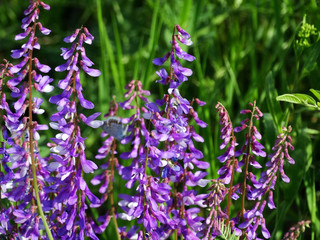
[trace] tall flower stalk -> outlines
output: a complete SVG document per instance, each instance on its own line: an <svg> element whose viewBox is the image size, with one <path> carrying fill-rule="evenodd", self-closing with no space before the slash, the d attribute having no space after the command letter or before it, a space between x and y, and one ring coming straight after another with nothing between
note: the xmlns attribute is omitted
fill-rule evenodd
<svg viewBox="0 0 320 240"><path fill-rule="evenodd" d="M110 105L109 112L104 116L109 120L106 120L102 126L104 130L101 134L102 137L107 137L104 141L102 146L98 150L99 154L95 155L98 160L107 158L106 163L101 165L99 169L103 169L102 173L95 176L90 182L94 185L101 185L99 189L99 193L102 194L101 200L101 204L106 202L109 198L110 206L107 212L108 219L112 218L114 225L116 234L116 238L120 240L121 238L117 221L117 214L116 205L114 201L114 182L115 168L118 168L119 165L117 155L117 140L121 140L124 136L121 131L123 130L120 118L114 117L117 113L118 109L118 102L117 104L114 98ZM111 209L111 214L109 213Z"/></svg>
<svg viewBox="0 0 320 240"><path fill-rule="evenodd" d="M94 232L101 233L105 228L106 224L105 222L100 226L96 226L92 219L86 215L85 210L88 206L85 202L85 198L88 198L92 207L100 206L100 201L89 189L83 177L84 174L91 173L98 167L93 161L86 159L85 150L85 139L81 134L80 126L81 122L90 127L96 128L101 125L101 121L95 120L101 113L95 113L88 117L78 111L80 106L86 109L93 109L95 104L85 99L82 93L83 90L80 77L80 70L93 77L100 76L100 71L90 67L94 64L86 55L84 44L92 44L93 37L85 27L76 29L73 34L65 38L64 41L72 44L70 48L62 48L62 56L67 62L55 68L57 72L67 71L66 77L58 82L58 87L64 91L61 94L51 97L49 101L57 106L58 112L52 115L50 126L59 132L56 137L51 139L53 143L49 144L51 148L51 155L52 161L47 169L55 175L49 181L53 183L50 187L51 191L57 196L52 201L53 211L50 219L54 224L53 228L56 239L82 239L86 236L92 239L98 239ZM81 60L77 59L81 56Z"/></svg>
<svg viewBox="0 0 320 240"><path fill-rule="evenodd" d="M15 59L23 58L20 63L10 68L11 73L15 74L14 78L9 80L6 84L12 92L11 96L18 99L13 104L15 112L12 112L7 104L3 100L2 104L7 113L4 119L6 125L10 132L12 141L11 147L8 151L10 154L11 169L15 172L15 177L12 179L11 186L7 188L4 197L17 203L12 212L15 217L16 224L22 224L19 229L19 235L25 237L35 237L39 236L39 225L40 225L38 213L46 230L49 239L53 239L43 211L42 206L46 200L46 195L42 190L45 184L44 179L48 176L44 168L47 164L40 156L37 142L40 137L38 130L48 130L47 125L42 125L33 120L33 114L38 115L44 112L40 107L43 100L37 97L33 97L33 90L40 93L53 91L53 87L49 85L52 79L47 76L43 76L36 71L46 73L50 71L50 67L41 63L34 55L34 50L40 48L36 34L37 28L43 35L48 35L51 31L45 27L38 20L41 7L46 10L50 10L50 6L39 0L30 0L30 4L24 12L26 16L22 21L21 28L25 31L15 36L15 40L20 40L29 37L28 41L17 50L13 50L11 56Z"/></svg>
<svg viewBox="0 0 320 240"><path fill-rule="evenodd" d="M180 60L185 60L191 63L196 58L182 50L179 43L189 46L192 45L190 35L178 25L175 25L173 31L171 42L172 46L170 51L162 58L157 58L152 61L156 65L161 65L170 58L170 69L169 73L164 69L160 69L157 73L160 78L158 82L164 85L169 85L168 92L161 100L157 100L156 104L164 109L161 111L154 107L152 109L153 114L151 120L155 128L151 133L151 137L154 139L152 145L155 148L162 148L159 155L151 161L159 162L154 169L155 172L159 171L163 182L171 183L173 192L171 192L172 200L166 202L167 206L166 211L168 215L172 216L172 223L168 223L165 227L168 234L174 230L176 237L181 236L192 239L198 239L197 234L201 229L201 222L203 218L199 216L200 210L204 205L206 194L198 194L197 191L189 188L197 186L204 187L210 181L204 179L207 173L197 169L208 169L209 163L200 160L203 156L202 152L194 147L194 142L204 142L203 138L195 132L194 127L189 123L193 119L197 125L203 128L208 125L199 119L197 113L193 107L194 103L203 106L205 102L195 99L190 101L182 97L178 89L178 87L192 75L192 70L181 66Z"/></svg>
<svg viewBox="0 0 320 240"><path fill-rule="evenodd" d="M161 78L158 82L164 85L169 85L168 93L161 99L146 104L147 112L144 113L144 117L149 120L153 129L148 129L149 135L142 131L145 141L146 151L138 157L146 164L139 176L139 196L134 197L121 195L124 200L121 204L127 215L139 219L138 223L143 223L143 236L151 239L166 238L175 233L176 237L180 236L197 238L196 234L199 230L202 218L197 215L201 210L193 205L203 206L206 194L198 195L195 190L189 190L188 187L205 186L208 181L203 179L207 174L201 171L192 172L195 167L206 170L208 163L200 161L204 154L195 148L193 141L203 142L203 138L196 133L193 127L189 123L192 118L202 128L207 124L200 120L192 105L196 103L202 106L206 104L198 99L189 101L181 96L178 87L190 77L193 70L182 67L179 59L192 61L196 58L182 50L178 42L190 46L192 42L189 34L178 25L175 25L172 36L172 49L162 58L157 58L152 61L156 65L161 65L170 58L170 74L165 69L161 69L156 73ZM139 214L132 215L129 207L134 202L140 207ZM157 221L161 223L159 227Z"/></svg>
<svg viewBox="0 0 320 240"><path fill-rule="evenodd" d="M263 138L254 124L254 119L258 120L264 115L257 106L255 102L249 104L251 108L249 109L241 110L241 114L250 115L242 121L239 127L233 128L230 117L224 106L218 102L217 107L219 114L221 127L221 138L223 142L220 146L221 150L230 143L225 152L217 158L225 165L218 170L219 177L210 188L211 191L208 200L208 206L212 208L206 222L207 226L206 235L208 239L214 238L222 234L219 227L220 219L225 219L225 225L231 228L233 234L240 236L240 239L258 239L257 229L261 225L261 234L266 239L270 238L270 234L267 228L263 212L266 205L271 209L276 208L273 201L273 192L277 178L279 172L284 182L289 182L289 178L285 174L283 170L284 160L286 158L290 164L294 164L294 160L289 156L289 149L293 150L292 141L291 137L288 135L291 131L291 126L287 129L283 127L283 133L279 134L273 148L274 153L269 155L270 161L266 163L267 170L262 172L259 181L252 169L263 168L257 161L258 157L265 158L267 154L264 150L264 146L259 141ZM241 198L241 207L234 218L231 219L232 214L230 211L231 199L236 200ZM245 142L239 150L235 150L237 145L235 133L245 131ZM243 181L234 185L233 180L236 172L243 173ZM225 212L219 208L220 203L227 198L227 206ZM222 190L221 184L229 184L228 190ZM247 209L248 202L253 205L253 209ZM213 230L209 237L208 232L211 227ZM242 160L238 162L237 158Z"/></svg>

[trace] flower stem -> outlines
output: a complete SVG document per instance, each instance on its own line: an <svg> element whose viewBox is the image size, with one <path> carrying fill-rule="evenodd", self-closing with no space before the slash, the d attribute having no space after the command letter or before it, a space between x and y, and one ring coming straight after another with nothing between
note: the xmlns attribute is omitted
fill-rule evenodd
<svg viewBox="0 0 320 240"><path fill-rule="evenodd" d="M29 97L29 107L28 105L29 111L29 148L32 166L33 186L36 198L37 205L39 213L45 228L47 234L49 239L53 240L53 238L50 230L43 212L42 208L39 194L39 190L37 181L36 164L36 160L34 156L33 130L32 111L33 107L32 94L32 55L33 51L31 50L29 53L29 68L28 77ZM35 24L34 27L33 31L35 32Z"/></svg>
<svg viewBox="0 0 320 240"><path fill-rule="evenodd" d="M248 174L248 169L250 153L251 137L252 133L253 121L254 112L256 107L255 101L254 100L253 108L252 112L248 129L247 144L245 160L245 168L243 184L242 189L242 200L241 209L240 218L243 218L244 212L245 214L245 209L244 204L245 206L246 190L247 190L246 186L246 182Z"/></svg>
<svg viewBox="0 0 320 240"><path fill-rule="evenodd" d="M117 239L120 240L121 240L121 238L119 234L118 226L116 217L115 212L114 200L113 195L113 187L114 169L114 154L116 146L116 143L114 138L112 145L112 155L110 160L111 164L110 168L111 168L110 178L109 189L109 193L111 208L113 218L113 222L115 227Z"/></svg>

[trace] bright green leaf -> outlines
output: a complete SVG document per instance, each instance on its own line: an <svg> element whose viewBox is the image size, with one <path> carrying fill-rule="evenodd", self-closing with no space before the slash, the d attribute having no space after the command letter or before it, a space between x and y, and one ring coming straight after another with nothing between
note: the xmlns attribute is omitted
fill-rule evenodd
<svg viewBox="0 0 320 240"><path fill-rule="evenodd" d="M295 96L292 94L284 94L279 96L276 98L278 101L282 101L298 104L302 104L302 103L299 98Z"/></svg>
<svg viewBox="0 0 320 240"><path fill-rule="evenodd" d="M279 101L283 101L292 103L296 104L300 104L308 106L313 105L311 106L315 106L316 105L316 101L310 96L309 95L296 93L297 94L285 94L281 95L276 98Z"/></svg>

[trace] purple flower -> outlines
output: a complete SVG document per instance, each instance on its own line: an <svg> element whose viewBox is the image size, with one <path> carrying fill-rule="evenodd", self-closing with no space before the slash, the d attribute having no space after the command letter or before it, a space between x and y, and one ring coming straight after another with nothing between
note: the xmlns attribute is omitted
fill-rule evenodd
<svg viewBox="0 0 320 240"><path fill-rule="evenodd" d="M1 108L3 111L3 118L6 126L2 128L2 133L5 144L8 148L3 147L3 161L2 165L6 173L1 179L2 193L1 195L2 199L8 199L15 206L15 210L2 208L0 214L6 213L11 220L2 230L13 235L17 238L39 238L39 224L38 206L46 206L49 200L46 191L41 191L36 194L36 188L43 189L45 185L45 180L50 176L45 169L48 162L39 155L38 141L40 138L39 130L45 130L49 128L45 125L39 124L33 118L32 113L39 115L45 111L41 109L42 99L32 97L32 92L35 90L39 92L50 92L54 88L48 84L53 80L47 76L43 76L36 71L47 73L50 69L47 65L40 63L39 59L35 57L36 53L35 49L41 49L36 35L37 30L46 35L50 33L49 29L43 27L39 20L40 9L49 10L49 6L38 0L36 1L30 1L30 5L24 13L26 18L23 18L21 27L24 31L15 37L16 40L21 40L26 38L26 42L22 45L20 49L12 50L12 57L15 59L23 58L16 65L6 64L6 68L10 68L10 72L4 72L1 64L1 72L0 76L1 82ZM11 96L16 99L13 103L14 111L11 110L6 100L6 96L2 88L5 84L11 91ZM11 77L11 79L4 84L3 77ZM39 202L37 207L31 203ZM50 208L45 209L46 214ZM30 112L26 112L28 108Z"/></svg>
<svg viewBox="0 0 320 240"><path fill-rule="evenodd" d="M278 170L281 177L284 182L288 183L290 180L284 172L283 168L284 164L284 160L287 159L288 163L294 164L294 160L290 156L288 152L288 146L291 146L290 150L293 150L293 146L291 144L292 140L289 134L292 130L291 126L289 126L288 129L284 127L282 128L283 132L278 135L273 148L271 149L275 152L268 156L271 160L266 163L267 170L261 173L261 177L259 180L258 191L259 189L260 194L255 194L255 198L261 197L261 193L265 192L269 192L268 203L268 207L271 209L277 208L276 207L273 201L273 193L275 182L276 184Z"/></svg>
<svg viewBox="0 0 320 240"><path fill-rule="evenodd" d="M193 61L194 57L184 52L178 45L178 41L190 44L190 36L176 24L174 29L172 45L172 51L159 58L153 60L154 65L161 65L170 58L170 77L164 68L157 72L161 80L157 81L162 84L169 84L169 89L162 99L150 103L143 95L150 95L148 91L142 90L140 81L133 81L126 86L125 101L119 104L124 109L134 109L135 113L131 117L122 119L122 123L128 124L128 135L121 140L122 144L131 143L132 147L129 152L123 153L119 156L123 159L132 159L130 164L125 167L120 165L118 169L120 174L127 182L126 187L131 188L138 184L135 196L119 195L123 199L119 204L123 211L118 216L129 221L135 219L145 229L143 237L150 237L154 239L168 238L174 230L188 239L199 239L195 234L201 230L203 218L196 215L200 212L199 207L191 207L195 205L203 208L206 195L198 193L194 190L187 190L187 186L197 186L204 187L208 181L204 179L207 173L195 170L195 168L205 169L209 167L208 163L200 160L203 156L202 152L195 147L193 141L204 142L203 138L195 132L194 127L189 124L191 118L201 127L206 127L207 124L200 120L190 101L182 97L177 87L193 73L190 69L182 67L178 58ZM182 190L176 191L169 186L168 182L173 182L177 186L181 186ZM140 108L137 104L138 98L144 102L145 106ZM196 104L204 105L205 103L196 98ZM150 121L150 126L146 128L146 120ZM106 144L103 149L110 151ZM102 157L102 151L98 158ZM177 36L174 31L178 31ZM170 215L174 215L171 220Z"/></svg>
<svg viewBox="0 0 320 240"><path fill-rule="evenodd" d="M63 91L63 93L50 98L50 102L56 104L58 112L51 116L51 127L59 131L55 138L52 138L51 151L51 161L48 169L54 177L51 180L52 183L51 188L55 189L54 193L58 196L53 200L54 212L55 218L51 217L51 220L57 228L57 238L69 239L89 237L93 239L98 239L94 232L95 228L100 234L107 225L108 219L99 227L94 224L93 221L86 216L85 211L88 207L85 201L86 196L89 200L92 207L99 207L102 201L92 194L82 176L84 173L92 173L97 169L97 165L93 161L86 159L85 148L85 139L81 135L81 130L78 123L80 120L88 126L96 128L102 125L101 121L95 120L101 113L95 113L88 117L82 114L77 114L77 104L85 108L91 109L95 106L83 97L82 90L83 90L80 79L80 73L81 69L85 72L89 71L86 66L82 61L78 62L79 51L81 51L83 57L91 67L92 64L85 55L82 43L85 39L93 37L85 27L76 30L76 33L65 39L66 42L74 42L78 36L77 49L73 44L69 50L62 49L63 57L67 60L67 64L58 66L55 71L68 71L66 78L59 81L59 86ZM96 73L91 75L97 76L101 73L97 70L92 70ZM66 51L71 54L65 55ZM76 232L75 228L80 228ZM92 41L84 41L90 43Z"/></svg>
<svg viewBox="0 0 320 240"><path fill-rule="evenodd" d="M170 77L164 69L161 69L157 74L162 79L156 82L163 84L170 84L170 88L176 88L183 82L188 80L187 77L192 75L192 70L187 68L182 67L179 61L176 57L191 62L195 60L195 57L183 51L178 42L178 41L185 45L189 46L192 45L192 42L189 34L178 25L175 25L171 45L172 43L172 48L171 52L166 53L164 57L160 58L155 58L153 61L154 64L160 66L170 58ZM177 30L178 34L175 34L175 30Z"/></svg>

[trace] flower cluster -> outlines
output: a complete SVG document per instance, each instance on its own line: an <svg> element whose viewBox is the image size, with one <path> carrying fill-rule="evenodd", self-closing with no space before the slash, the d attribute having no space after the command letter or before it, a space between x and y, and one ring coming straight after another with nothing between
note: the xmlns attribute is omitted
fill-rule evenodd
<svg viewBox="0 0 320 240"><path fill-rule="evenodd" d="M48 144L51 148L51 160L48 169L54 176L50 178L51 185L48 191L57 195L51 203L53 209L50 218L55 237L61 239L82 239L87 236L93 239L98 239L94 232L101 233L107 225L108 217L100 227L96 226L92 220L86 216L85 211L88 207L84 198L88 198L92 207L96 207L100 205L100 201L97 197L93 195L83 177L84 173L91 173L98 167L93 161L86 159L85 152L85 139L81 135L80 123L81 121L88 126L95 128L100 127L102 122L95 120L101 113L95 113L88 117L81 113L78 114L79 103L83 108L88 109L94 108L94 104L84 98L82 92L83 90L80 79L80 70L84 71L89 75L95 77L100 75L100 71L95 69L89 68L94 64L86 55L83 43L92 44L93 37L85 27L78 29L71 35L65 38L64 41L72 44L70 48L62 48L62 56L67 62L55 68L56 71L67 71L67 76L63 79L59 81L58 86L64 92L50 98L49 102L57 105L58 112L52 115L50 126L59 132L56 137L51 139L54 142ZM78 59L80 54L81 60Z"/></svg>
<svg viewBox="0 0 320 240"><path fill-rule="evenodd" d="M169 84L169 88L176 88L183 82L187 81L188 79L187 77L192 75L192 70L187 68L182 67L180 61L177 59L183 59L190 62L194 61L195 57L187 53L180 48L179 42L187 46L193 45L190 35L178 25L175 24L172 37L172 47L171 51L167 53L161 58L156 58L153 60L153 64L160 66L170 58L170 76L165 69L161 69L155 73L161 78L158 82L164 85ZM178 34L175 34L175 30L177 30Z"/></svg>
<svg viewBox="0 0 320 240"><path fill-rule="evenodd" d="M172 182L173 191L171 196L171 200L167 202L166 211L168 215L172 215L172 222L163 227L169 232L174 231L178 235L191 239L198 239L197 234L201 229L203 217L198 216L200 211L199 206L203 208L206 194L199 194L194 190L189 190L188 187L193 187L197 186L204 187L210 181L203 178L208 174L200 170L195 171L195 167L202 169L207 169L209 164L200 160L203 156L202 152L195 148L193 141L200 142L204 141L202 137L196 133L194 128L190 123L192 118L198 126L204 128L207 124L200 120L196 111L192 105L195 102L202 107L205 103L197 99L190 101L182 97L178 89L181 83L188 80L187 76L191 76L192 70L181 66L179 59L183 59L190 62L195 59L193 56L183 51L179 45L178 42L188 46L192 44L189 34L178 25L176 25L173 32L171 42L172 46L171 51L162 58L153 59L153 63L157 65L162 65L170 56L170 74L167 74L166 70L162 69L157 73L160 78L159 83L169 85L168 93L160 100L147 106L151 114L150 119L155 129L151 131L150 152L150 157L151 167L156 173L160 174L164 182ZM162 105L164 110L158 110Z"/></svg>
<svg viewBox="0 0 320 240"><path fill-rule="evenodd" d="M127 91L124 95L126 99L125 101L119 104L122 109L127 110L133 109L134 113L130 117L121 119L116 116L118 111L118 104L114 100L110 105L109 112L105 115L106 119L102 125L103 131L101 135L103 137L107 137L98 151L100 153L95 157L98 159L108 159L106 163L101 165L100 168L105 170L100 174L95 176L91 181L93 185L102 184L98 191L103 195L102 200L104 201L110 198L111 212L116 230L118 239L124 235L128 238L136 233L137 228L131 228L127 234L122 228L118 228L116 217L118 216L124 219L129 219L138 218L142 212L140 211L135 212L133 217L133 211L117 214L116 207L113 200L114 176L114 168L117 167L119 174L127 181L126 188L132 188L137 181L141 182L145 173L145 163L146 151L143 145L143 139L148 137L149 133L145 125L145 121L142 114L147 111L145 107L140 107L138 102L147 103L148 101L146 96L150 95L150 92L143 89L141 82L137 80L133 80L125 87ZM123 144L132 143L132 146L129 152L124 152L120 155L121 159L132 159L131 164L126 167L118 163L117 152L117 140ZM123 194L118 197L126 199L127 195ZM137 196L140 192L137 188ZM125 205L124 200L123 202L123 208ZM140 235L142 238L141 231Z"/></svg>
<svg viewBox="0 0 320 240"><path fill-rule="evenodd" d="M228 112L222 104L218 103L216 107L219 113L221 127L221 138L223 141L220 147L222 149L229 145L224 153L217 158L225 165L218 170L219 178L219 182L212 185L213 192L209 193L214 195L218 191L216 185L221 182L225 184L229 184L228 190L223 191L219 190L219 198L212 199L211 205L216 207L217 200L222 201L227 198L227 207L225 212L215 211L211 210L211 212L216 213L211 219L208 229L213 225L218 226L219 219L226 219L226 225L230 224L230 226L235 235L241 235L247 239L258 239L257 228L261 225L261 232L264 238L270 238L270 234L267 228L263 214L264 209L266 205L271 209L276 208L273 201L273 192L277 177L279 171L284 183L289 181L283 170L284 159L287 159L290 164L294 164L294 160L290 157L288 149L294 150L291 137L288 135L291 131L291 126L287 129L283 127L284 132L278 135L275 145L272 149L274 153L269 155L270 161L266 163L267 170L261 173L261 177L258 181L256 176L249 167L258 169L263 167L257 162L257 157L266 158L266 153L264 150L264 146L259 142L262 137L254 124L253 119L259 120L263 115L255 102L250 104L251 109L241 110L240 114L250 114L249 118L244 119L239 127L233 128ZM235 218L230 219L230 209L231 199L235 200L241 199L241 210L237 214ZM238 150L236 150L237 143L235 133L247 130L245 137L245 144ZM235 172L244 173L243 181L233 185L233 181ZM246 209L245 200L254 201L253 209ZM212 232L213 237L219 235L219 229L214 228ZM238 163L237 158L243 158ZM228 198L225 197L228 193Z"/></svg>
<svg viewBox="0 0 320 240"><path fill-rule="evenodd" d="M265 238L270 238L270 235L265 225L265 220L263 216L263 211L267 201L259 201L255 203L253 209L247 210L245 207L245 199L252 200L256 199L252 196L251 192L255 190L254 184L256 179L255 173L249 170L249 165L256 169L262 168L262 166L256 161L257 157L266 157L266 152L263 150L264 146L259 142L262 137L257 128L253 124L254 119L258 120L264 115L257 106L255 101L249 104L252 109L241 110L240 113L243 114L249 114L250 117L245 119L241 122L241 126L235 128L234 131L237 132L243 131L246 129L248 130L245 136L245 143L240 149L238 154L242 156L242 159L239 163L239 167L243 166L244 170L244 179L242 183L235 184L235 189L239 189L242 195L242 204L238 222L239 223L238 228L242 230L243 233L247 239L253 239L257 238L256 230L260 224L261 226L262 233ZM253 186L246 182L250 180Z"/></svg>
<svg viewBox="0 0 320 240"><path fill-rule="evenodd" d="M226 109L222 103L218 102L216 106L217 110L220 119L219 124L222 125L220 138L224 141L220 144L220 149L223 149L227 147L226 151L222 155L218 157L218 160L224 164L218 171L219 176L218 180L214 180L212 185L208 189L210 192L206 201L207 202L207 206L211 208L210 213L206 219L204 229L205 229L204 233L205 239L209 239L209 233L211 237L221 236L221 232L219 226L219 224L223 218L227 226L230 224L233 230L239 235L239 230L235 228L235 224L234 220L230 220L230 215L231 197L235 200L238 199L238 195L235 193L236 189L233 185L233 178L235 171L240 172L242 171L238 165L238 160L236 157L241 156L236 150L237 143L232 124L230 117ZM227 206L225 212L221 210L220 204L227 198ZM229 184L228 188L225 186Z"/></svg>
<svg viewBox="0 0 320 240"><path fill-rule="evenodd" d="M212 185L206 190L210 192L206 199L206 204L210 209L210 211L206 219L203 227L203 231L201 233L202 239L207 239L214 238L221 235L221 231L219 226L219 222L223 219L227 219L228 221L228 213L225 213L221 208L221 204L225 199L228 194L228 189L225 185L224 181L222 180L212 180Z"/></svg>
<svg viewBox="0 0 320 240"><path fill-rule="evenodd" d="M120 193L119 197L123 199L119 204L123 211L117 215L123 219L130 220L137 219L137 223L142 225L142 229L132 227L127 234L122 228L118 228L120 236L137 236L142 239L148 237L154 239L166 238L175 231L179 235L188 236L197 239L196 234L200 229L202 218L196 216L201 210L193 207L187 207L193 205L204 206L204 199L207 194L197 195L196 191L188 189L188 186L205 186L208 181L203 179L208 173L200 171L192 172L195 166L201 169L206 169L210 164L198 160L204 157L201 152L195 148L193 141L203 142L203 138L195 132L194 128L188 123L192 117L201 128L207 124L200 120L192 105L194 101L201 106L206 104L198 99L190 102L181 96L177 87L193 73L190 69L183 68L177 58L193 61L195 58L182 50L179 45L178 41L188 46L192 44L190 37L180 26L176 25L174 29L172 40L172 51L160 59L154 59L153 63L160 66L170 57L170 77L164 68L156 73L162 78L158 82L169 85L168 93L160 100L150 103L145 96L150 95L149 91L143 90L140 81L132 81L126 86L125 101L119 104L124 110L135 109L135 113L128 118L118 119L113 118L116 111L111 110L102 128L106 131L103 136L109 135L102 148L100 148L98 158L106 157L109 153L112 160L114 152L113 150L114 138L120 140L121 144L131 143L130 151L121 154L120 159L131 159L130 165L126 166L119 165L118 172L126 182L126 187L130 189L136 186L136 194L132 196ZM107 177L110 173L94 179L95 184L101 183L103 178L106 183L102 191L106 191L106 186L113 180ZM146 119L150 121L146 128ZM161 106L165 110L160 110Z"/></svg>
<svg viewBox="0 0 320 240"><path fill-rule="evenodd" d="M197 132L197 128L204 128L208 125L200 119L195 108L207 104L197 98L189 100L181 95L179 88L192 74L192 70L182 66L181 61L193 62L195 57L184 51L180 45L191 46L192 42L189 34L178 25L174 26L171 41L171 49L161 58L155 58L152 62L160 67L169 59L170 71L163 68L156 72L160 78L157 82L168 87L163 97L154 101L149 101L150 91L144 90L141 81L133 80L126 85L125 101L118 103L113 99L104 121L96 120L101 113L93 113L87 117L82 111L91 112L95 105L84 97L82 72L92 77L100 77L100 72L86 54L85 44L91 44L94 38L86 27L80 27L63 40L71 47L61 49L65 62L54 69L58 72L66 72L66 76L57 83L60 93L49 98L49 102L56 105L58 111L51 115L49 124L56 134L47 145L51 153L46 157L41 157L38 144L40 139L39 131L48 129L47 125L38 123L36 119L46 111L40 107L43 102L42 95L53 91L53 79L46 75L51 69L34 56L34 50L40 49L36 33L49 34L50 30L42 26L39 20L40 9L50 10L50 6L39 0L30 0L30 6L23 12L26 16L22 21L23 32L15 36L16 40L28 39L19 49L12 51L12 58L21 60L15 66L5 60L0 66L0 117L1 123L0 150L0 240L5 236L11 239L99 239L98 234L103 233L112 219L117 239L167 239L173 236L190 240L213 239L223 235L226 239L236 235L241 239L250 239L270 238L263 213L266 206L270 209L276 208L272 197L278 177L287 184L290 180L283 170L286 163L295 164L288 151L294 150L290 135L291 127L283 128L277 139L263 171L259 160L266 158L267 154L261 142L262 137L254 123L264 115L254 102L249 104L251 109L241 110L241 114L250 116L242 121L240 126L234 128L228 112L220 102L216 105L220 120L222 142L219 148L225 152L217 158L223 165L218 171L218 179L206 179L209 162L203 160L204 154L196 147L205 141ZM86 140L81 131L82 127L102 128L101 137L105 139L96 156L98 160L106 159L92 179L91 184L99 187L97 196L89 188L85 178L98 170L98 164L86 158ZM301 221L285 235L284 239L295 239L311 221ZM114 189L120 184L114 180L118 173L129 192L119 194L120 202L114 202ZM95 219L88 211L89 207L103 209L103 213ZM134 222L130 229L118 225L118 219ZM236 137L240 132L244 133L243 144L238 143ZM120 117L119 109L132 114L127 117ZM5 93L9 91L11 95L9 101ZM231 206L238 199L240 204Z"/></svg>
<svg viewBox="0 0 320 240"><path fill-rule="evenodd" d="M23 60L10 68L10 72L15 75L11 79L6 82L6 86L11 90L11 97L16 99L13 104L14 110L12 111L7 103L5 94L2 92L1 101L1 108L5 110L5 114L3 118L6 127L3 131L4 140L9 148L6 151L10 168L7 172L5 183L2 182L2 198L15 203L15 207L4 208L1 214L5 214L15 221L10 223L5 226L3 231L16 237L35 238L39 237L39 230L44 226L48 229L42 210L42 207L47 201L44 191L39 192L39 189L43 189L45 185L45 180L48 176L48 172L45 170L46 164L45 160L40 156L38 146L38 140L40 139L39 130L48 130L47 125L40 124L33 120L33 115L40 115L44 113L44 110L40 108L43 101L41 98L31 96L34 89L41 94L50 92L54 89L50 84L53 80L48 76L40 74L50 72L50 67L40 63L39 59L34 56L34 50L40 48L36 34L37 28L43 35L48 35L51 31L45 27L38 20L41 7L46 10L50 10L50 6L39 0L35 1L30 1L30 5L24 12L26 18L23 18L21 27L24 31L16 36L14 40L21 40L28 37L27 42L22 45L20 49L12 50L12 58ZM41 215L42 223L39 220Z"/></svg>

